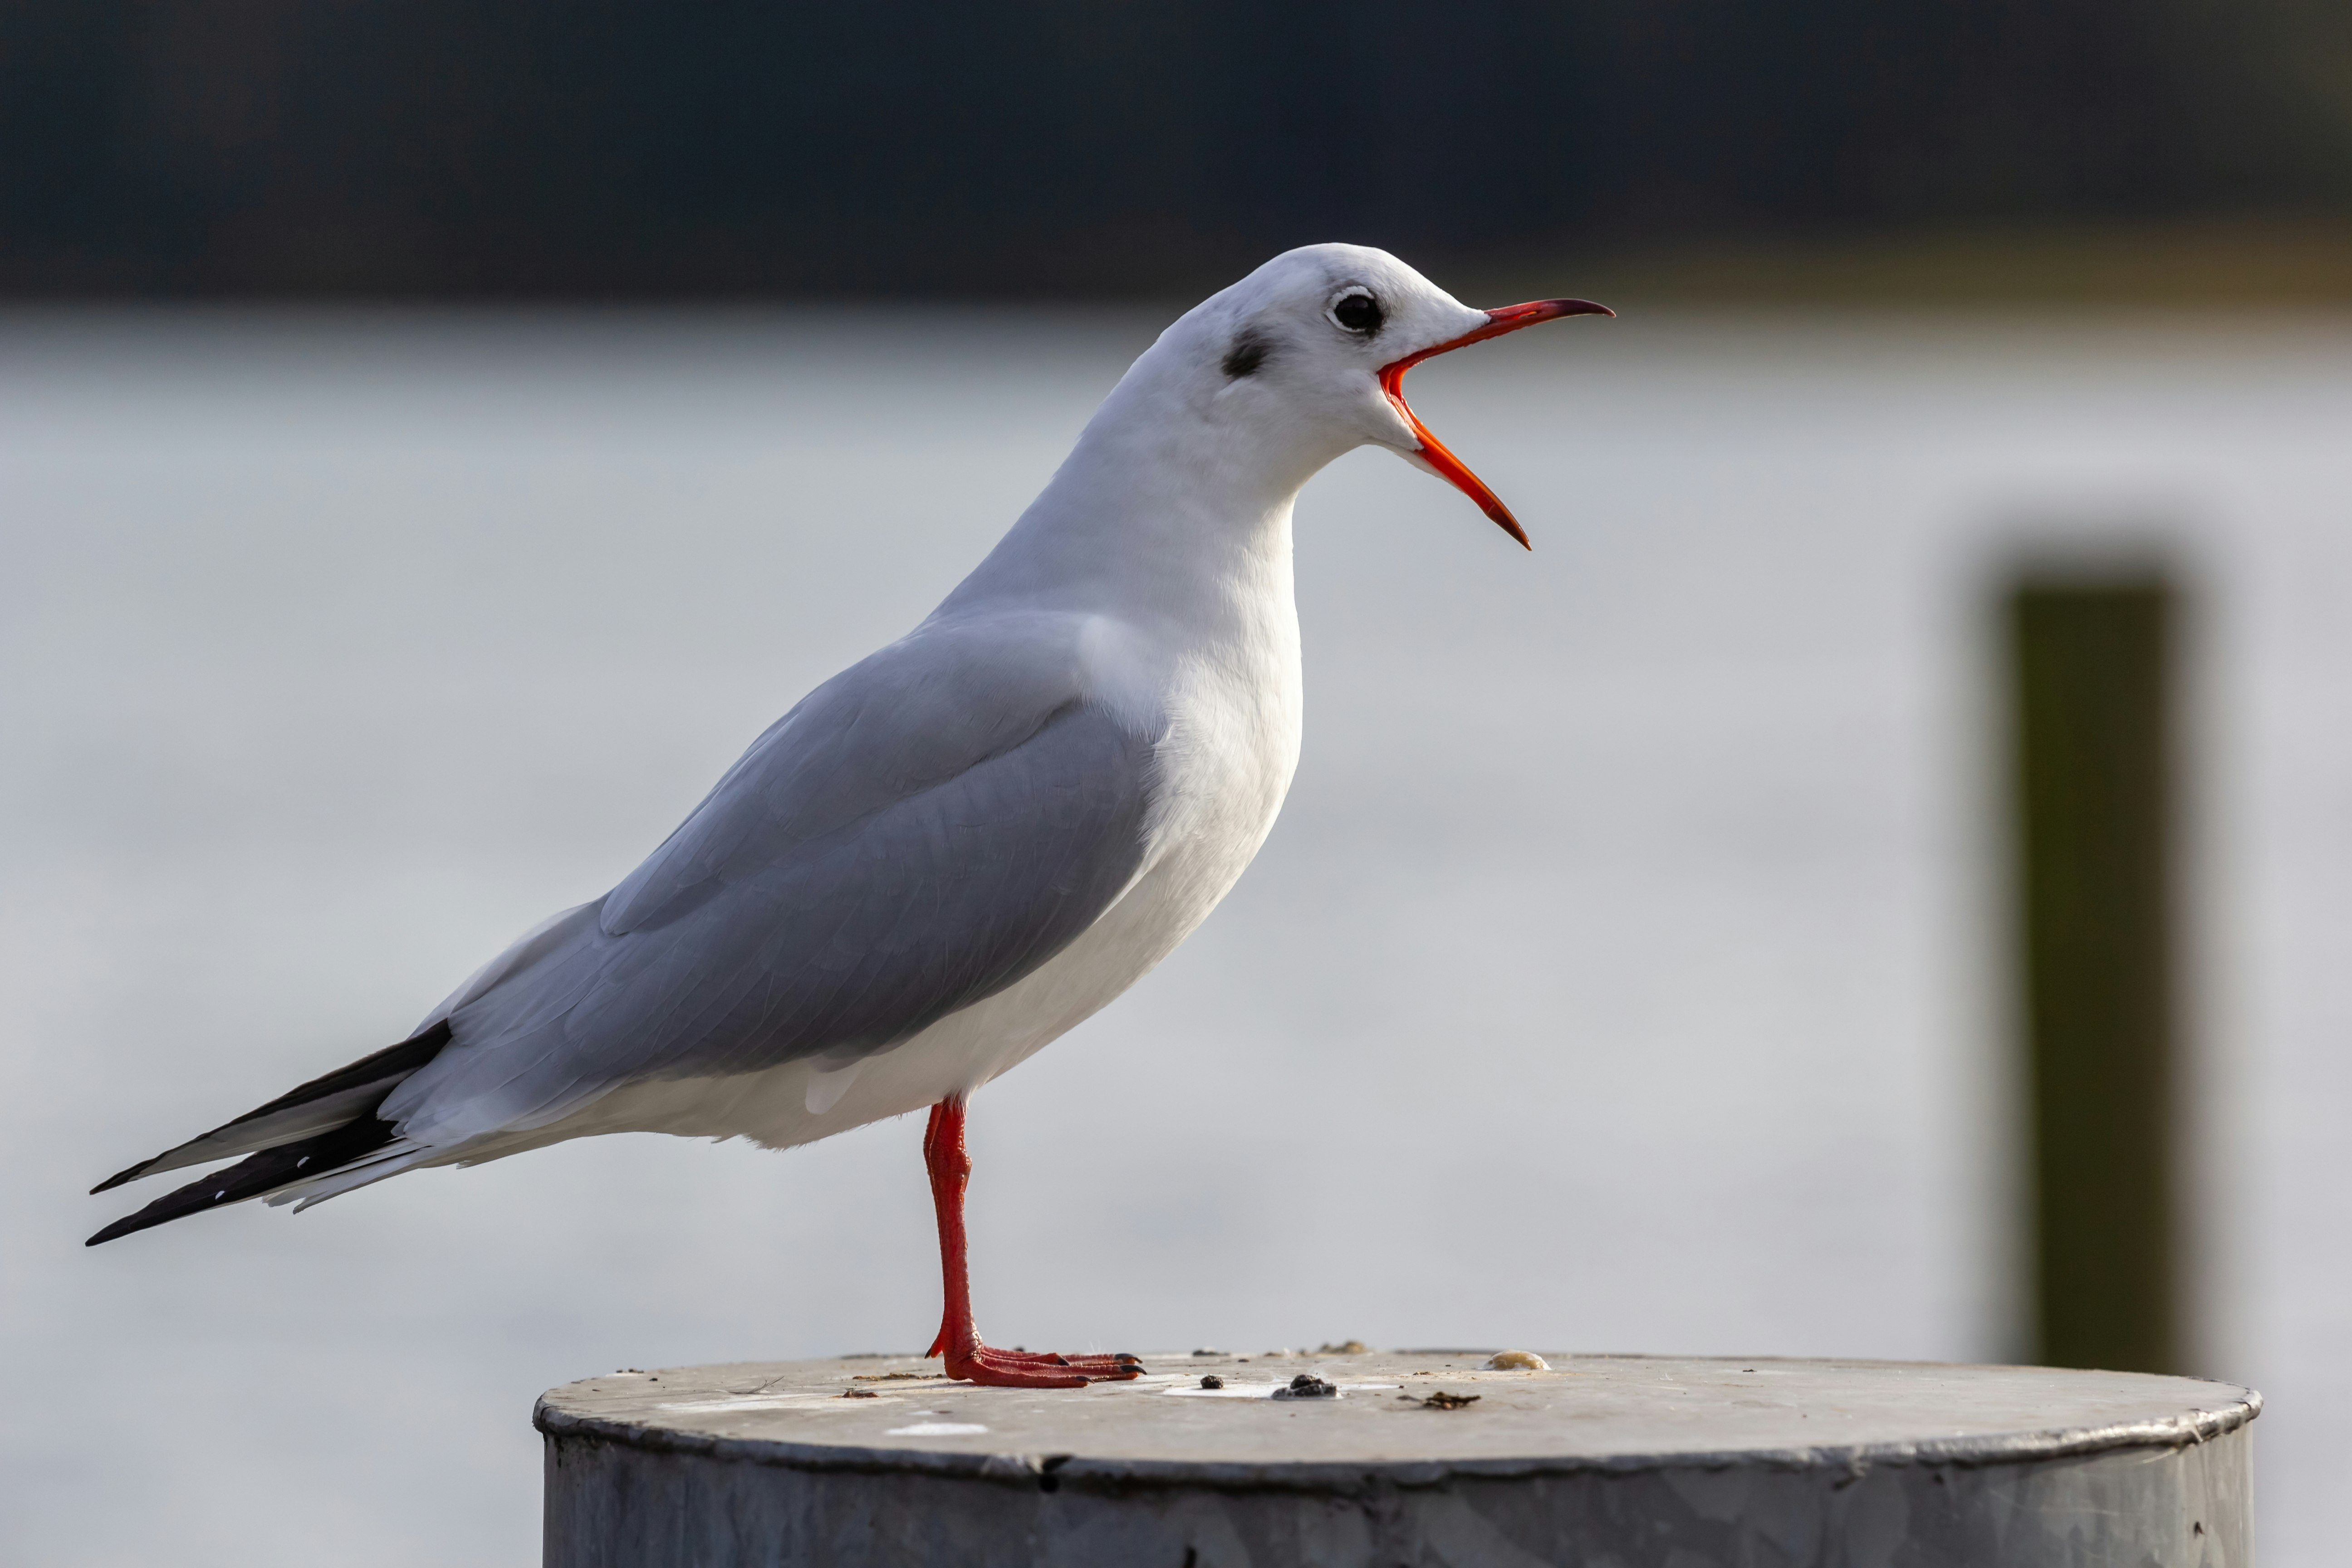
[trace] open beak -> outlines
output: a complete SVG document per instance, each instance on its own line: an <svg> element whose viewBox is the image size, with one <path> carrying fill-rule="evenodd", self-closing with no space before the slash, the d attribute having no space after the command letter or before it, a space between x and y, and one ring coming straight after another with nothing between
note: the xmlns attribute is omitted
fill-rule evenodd
<svg viewBox="0 0 2352 1568"><path fill-rule="evenodd" d="M1421 449L1412 456L1467 495L1486 514L1522 545L1532 549L1528 537L1503 501L1430 432L1406 402L1400 384L1406 371L1425 359L1544 321L1574 315L1614 316L1614 312L1602 305L1580 300L1556 299L1503 307L1486 312L1486 324L1458 337L1418 352L1383 367L1378 374L1381 389L1417 437Z"/></svg>

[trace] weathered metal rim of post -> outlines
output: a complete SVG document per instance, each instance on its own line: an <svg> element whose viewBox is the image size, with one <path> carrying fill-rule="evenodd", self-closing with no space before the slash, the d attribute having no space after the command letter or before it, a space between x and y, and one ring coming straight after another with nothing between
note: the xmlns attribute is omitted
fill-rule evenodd
<svg viewBox="0 0 2352 1568"><path fill-rule="evenodd" d="M1051 1459L1058 1484L1102 1490L1179 1487L1232 1491L1304 1491L1343 1493L1440 1486L1455 1477L1497 1479L1577 1474L1624 1474L1740 1468L1842 1472L1857 1477L1874 1468L1919 1465L1974 1468L2140 1447L2175 1449L2206 1443L2247 1425L2262 1411L2262 1395L2250 1388L2202 1379L2185 1379L2228 1390L2231 1397L2219 1409L2158 1420L1941 1440L1811 1447L1454 1460L1246 1464L1153 1459L1091 1460L1081 1455L1009 1455L806 1444L688 1433L566 1413L539 1401L533 1426L546 1436L597 1441L650 1452L677 1453L808 1472L932 1475L1034 1487ZM1853 1365L1931 1366L1936 1363L1882 1362Z"/></svg>

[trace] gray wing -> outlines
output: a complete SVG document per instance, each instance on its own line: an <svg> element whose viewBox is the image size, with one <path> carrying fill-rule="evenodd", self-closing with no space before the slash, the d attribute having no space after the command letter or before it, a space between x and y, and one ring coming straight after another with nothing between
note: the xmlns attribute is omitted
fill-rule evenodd
<svg viewBox="0 0 2352 1568"><path fill-rule="evenodd" d="M948 630L898 643L822 688L760 739L680 828L606 898L534 934L539 951L495 965L448 1005L454 1043L383 1105L406 1136L442 1144L485 1131L545 1126L622 1081L742 1073L819 1055L838 1062L886 1048L1033 973L1089 926L1123 894L1141 864L1152 741L1082 700L1067 649L1050 637L1005 642Z"/></svg>

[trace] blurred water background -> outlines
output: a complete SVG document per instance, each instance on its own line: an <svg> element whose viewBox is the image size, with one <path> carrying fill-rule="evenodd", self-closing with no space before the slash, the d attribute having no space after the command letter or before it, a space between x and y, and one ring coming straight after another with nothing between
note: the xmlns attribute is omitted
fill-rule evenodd
<svg viewBox="0 0 2352 1568"><path fill-rule="evenodd" d="M1523 555L1454 493L1376 452L1347 458L1306 491L1297 536L1309 689L1307 755L1281 826L1228 904L1150 980L974 1103L978 1306L1004 1342L1099 1349L1513 1342L1585 1350L1983 1359L2021 1354L2013 1079L2001 942L1994 594L2019 559L2167 559L2191 598L2195 1370L2259 1384L2263 1558L2292 1568L2332 1560L2352 1388L2352 1156L2341 1133L2352 1011L2352 320L2340 315L1745 314L1682 310L1550 328L1416 371L1420 411L1515 506L1538 544ZM536 1552L539 1390L607 1367L919 1348L936 1323L937 1273L914 1123L888 1123L785 1155L645 1137L580 1142L469 1173L425 1173L294 1217L250 1205L85 1253L79 1238L128 1205L80 1194L119 1166L388 1041L513 932L617 879L803 689L919 618L1012 520L1164 311L807 308L732 311L121 310L0 318L0 1355L7 1367L0 1559L20 1564L520 1563Z"/></svg>

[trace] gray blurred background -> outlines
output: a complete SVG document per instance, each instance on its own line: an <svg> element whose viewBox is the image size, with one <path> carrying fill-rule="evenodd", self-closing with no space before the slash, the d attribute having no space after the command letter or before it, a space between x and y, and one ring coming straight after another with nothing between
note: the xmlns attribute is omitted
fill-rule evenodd
<svg viewBox="0 0 2352 1568"><path fill-rule="evenodd" d="M1298 566L1310 692L1306 758L1282 825L1226 908L1136 993L975 1102L978 1306L1003 1340L1098 1349L1519 1342L1574 1350L2053 1360L2043 1101L2021 976L2010 596L2019 584L2164 583L2171 598L2167 1047L2166 1363L2259 1386L2263 1554L2291 1567L2332 1562L2352 1378L2352 23L2326 5L1463 5L904 8L0 5L0 1206L4 1561L39 1564L520 1563L537 1551L537 1391L611 1366L919 1348L937 1323L937 1272L913 1124L889 1123L789 1154L614 1138L387 1184L296 1218L250 1206L85 1252L100 1176L388 1041L514 932L625 873L777 712L926 612L1026 503L1124 365L1179 309L1285 246L1335 237L1390 246L1473 303L1581 292L1621 310L1422 367L1415 405L1528 524L1525 556L1455 495L1373 452L1343 460L1301 500Z"/></svg>

